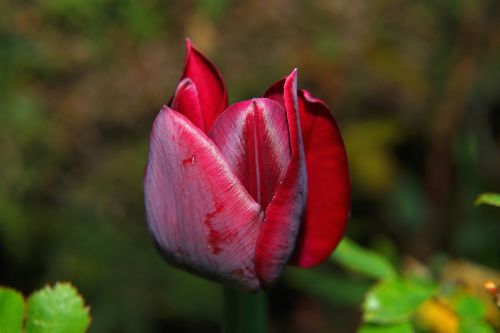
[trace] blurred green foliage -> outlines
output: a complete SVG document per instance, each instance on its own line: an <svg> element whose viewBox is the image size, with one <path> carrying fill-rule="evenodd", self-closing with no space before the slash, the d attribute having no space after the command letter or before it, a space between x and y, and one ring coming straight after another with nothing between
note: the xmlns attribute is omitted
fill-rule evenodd
<svg viewBox="0 0 500 333"><path fill-rule="evenodd" d="M500 99L497 92L500 85L500 5L497 0L444 2L399 0L350 1L216 0L191 1L127 0L49 0L37 1L0 1L0 283L27 292L54 280L73 280L92 307L93 323L89 332L214 332L218 330L220 291L217 285L167 266L156 253L146 232L142 191L142 177L152 119L173 92L183 64L183 39L187 36L213 59L224 75L233 101L261 95L270 84L298 66L300 84L330 104L342 130L349 156L353 188L352 218L347 235L384 258L370 260L371 255L355 247L346 255L344 245L329 263L310 271L291 268L270 295L271 322L276 332L354 332L361 321L360 305L374 278L392 274L383 261L394 265L396 272L405 272L412 257L432 268L426 273L445 286L482 284L476 276L491 278L500 269L500 211L494 207L472 205L478 193L500 189ZM433 304L430 309L454 312L453 305ZM446 258L463 258L473 262L465 268ZM368 332L380 329L371 324L362 329ZM370 261L354 270L353 264ZM497 317L486 311L490 322ZM393 328L403 330L405 324Z"/></svg>
<svg viewBox="0 0 500 333"><path fill-rule="evenodd" d="M401 323L403 324L382 325L370 324L366 324L362 326L358 332L359 333L413 333L414 331L412 327L409 323Z"/></svg>
<svg viewBox="0 0 500 333"><path fill-rule="evenodd" d="M396 277L396 272L392 265L382 256L372 251L365 250L347 238L345 238L338 246L332 256L333 261L337 262L343 266L362 273L370 277L383 279L388 278L388 279Z"/></svg>
<svg viewBox="0 0 500 333"><path fill-rule="evenodd" d="M484 320L486 316L486 309L484 303L479 299L469 296L462 296L457 302L455 306L456 312L460 316L459 331L460 333L464 333L468 332L473 333L478 332L493 333L494 329L490 326L485 323Z"/></svg>
<svg viewBox="0 0 500 333"><path fill-rule="evenodd" d="M475 201L476 206L477 205L486 204L494 206L500 207L500 194L492 193L484 193L480 195L479 195Z"/></svg>
<svg viewBox="0 0 500 333"><path fill-rule="evenodd" d="M489 299L484 299L485 293L477 293L447 279L436 281L427 268L416 263L407 266L404 272L400 273L378 253L372 250L362 248L349 239L344 238L331 258L340 264L342 268L360 273L366 278L379 280L368 290L362 290L358 295L364 295L362 318L363 322L357 329L357 333L368 333L375 332L386 333L425 332L461 333L470 332L494 332L493 326L499 324L498 311ZM338 291L338 278L331 276L332 272L316 270L316 276L310 272L298 270L288 274L288 278L295 287L317 297L334 303L340 300L345 304L359 304L352 282L343 287L344 293ZM487 308L494 309L496 315L491 318L487 315ZM470 269L462 273L470 276L473 270ZM353 302L348 302L347 294ZM477 280L473 283L482 283Z"/></svg>
<svg viewBox="0 0 500 333"><path fill-rule="evenodd" d="M390 279L381 282L374 287L368 292L363 305L364 311L364 320L376 324L389 324L400 323L409 320L411 315L415 313L420 305L434 294L436 288L433 284L409 279Z"/></svg>

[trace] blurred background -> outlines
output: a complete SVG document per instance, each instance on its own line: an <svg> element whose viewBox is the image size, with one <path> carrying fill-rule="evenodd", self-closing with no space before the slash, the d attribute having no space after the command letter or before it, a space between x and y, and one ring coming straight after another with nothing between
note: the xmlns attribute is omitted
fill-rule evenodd
<svg viewBox="0 0 500 333"><path fill-rule="evenodd" d="M498 278L500 266L500 208L472 204L479 193L500 190L500 4L495 0L420 1L406 0L347 1L225 0L70 0L0 1L0 282L28 294L47 283L59 280L75 283L92 309L93 322L89 332L218 332L221 294L218 285L167 266L156 252L147 233L143 202L142 181L150 129L155 115L172 94L182 71L185 39L188 35L199 49L209 56L223 73L233 101L262 95L268 86L298 66L300 87L307 88L330 105L342 130L349 157L353 191L352 217L346 234L354 241L386 258L402 272L424 270L440 281L451 280L481 285L483 276ZM270 295L270 332L354 332L361 321L361 302L373 281L331 262L308 272L290 268Z"/></svg>

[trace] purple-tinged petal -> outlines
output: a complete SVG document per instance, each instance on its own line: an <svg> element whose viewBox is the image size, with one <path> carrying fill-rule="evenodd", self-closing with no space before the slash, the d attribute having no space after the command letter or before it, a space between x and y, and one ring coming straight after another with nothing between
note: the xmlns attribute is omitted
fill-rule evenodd
<svg viewBox="0 0 500 333"><path fill-rule="evenodd" d="M192 122L192 123L203 131L204 131L204 125L201 110L198 91L194 83L188 78L186 78L181 80L178 86L172 102L172 109L182 114Z"/></svg>
<svg viewBox="0 0 500 333"><path fill-rule="evenodd" d="M192 45L191 41L187 38L186 43L186 58L183 72L182 79L189 78L195 84L199 97L199 103L201 110L205 133L209 130L216 119L228 106L228 93L222 75L211 61Z"/></svg>
<svg viewBox="0 0 500 333"><path fill-rule="evenodd" d="M291 159L283 180L278 187L275 195L265 211L265 220L257 241L256 262L256 271L260 281L264 286L268 286L277 279L295 247L296 239L306 200L306 188L307 184L304 154L299 122L297 95L297 73L295 69L285 80L282 89L288 125L291 155Z"/></svg>
<svg viewBox="0 0 500 333"><path fill-rule="evenodd" d="M279 184L283 179L291 158L287 117L285 109L277 103L268 99L258 98L251 100L243 101L232 105L222 113L212 127L208 135L217 146L237 177L256 201L260 204L264 211L274 195Z"/></svg>
<svg viewBox="0 0 500 333"><path fill-rule="evenodd" d="M296 251L291 262L303 268L313 267L326 259L338 244L342 237L348 220L350 209L350 185L347 158L340 131L332 114L324 102L314 97L306 90L299 90L299 110L306 157L306 163L308 183L308 194L304 219L302 224Z"/></svg>
<svg viewBox="0 0 500 333"><path fill-rule="evenodd" d="M217 148L203 132L182 115L165 106L155 120L151 137L148 163L144 180L145 200L148 224L151 234L165 258L172 263L200 275L227 282L248 290L256 290L261 287L254 268L255 243L262 223L263 214L259 204L254 201L231 170Z"/></svg>

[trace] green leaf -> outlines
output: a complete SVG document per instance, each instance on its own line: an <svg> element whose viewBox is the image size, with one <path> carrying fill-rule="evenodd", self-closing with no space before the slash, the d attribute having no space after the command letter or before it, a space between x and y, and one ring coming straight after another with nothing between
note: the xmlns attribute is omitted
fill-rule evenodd
<svg viewBox="0 0 500 333"><path fill-rule="evenodd" d="M358 333L413 333L414 331L410 323L408 322L404 322L406 323L387 325L364 324L362 325L358 331Z"/></svg>
<svg viewBox="0 0 500 333"><path fill-rule="evenodd" d="M380 282L371 289L368 293L363 304L364 314L364 320L368 322L381 324L392 323L400 323L408 320L423 302L431 297L435 293L436 287L432 284L422 282L408 279L399 278Z"/></svg>
<svg viewBox="0 0 500 333"><path fill-rule="evenodd" d="M500 194L494 193L484 193L480 195L479 195L475 201L474 203L477 207L477 205L486 204L494 206L500 207Z"/></svg>
<svg viewBox="0 0 500 333"><path fill-rule="evenodd" d="M476 297L468 296L464 296L459 298L455 305L455 311L459 318L459 333L492 333L494 332L493 328L486 324L484 321L486 314L486 307L482 300Z"/></svg>
<svg viewBox="0 0 500 333"><path fill-rule="evenodd" d="M67 283L56 283L53 288L48 286L34 293L30 298L28 302L28 314L26 328L26 333L80 333L85 332L90 323L89 310L84 304L83 300L74 287Z"/></svg>
<svg viewBox="0 0 500 333"><path fill-rule="evenodd" d="M489 325L483 322L479 321L460 321L458 333L495 333L495 330Z"/></svg>
<svg viewBox="0 0 500 333"><path fill-rule="evenodd" d="M486 314L486 308L484 303L479 299L475 297L469 296L463 296L456 302L455 306L455 310L458 315L462 318L467 318L473 320L479 320L483 319Z"/></svg>
<svg viewBox="0 0 500 333"><path fill-rule="evenodd" d="M374 278L394 278L397 274L394 268L387 259L373 251L366 250L348 239L344 238L332 255L331 260L335 261L347 268Z"/></svg>
<svg viewBox="0 0 500 333"><path fill-rule="evenodd" d="M24 314L24 300L22 295L16 291L8 288L0 288L0 321L1 325L0 330L1 333L17 333L21 332Z"/></svg>

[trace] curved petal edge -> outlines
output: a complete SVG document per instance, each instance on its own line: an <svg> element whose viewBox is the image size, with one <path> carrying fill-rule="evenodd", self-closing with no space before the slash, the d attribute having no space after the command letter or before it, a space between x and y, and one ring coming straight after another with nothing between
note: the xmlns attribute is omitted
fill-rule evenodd
<svg viewBox="0 0 500 333"><path fill-rule="evenodd" d="M260 281L266 287L272 284L279 276L284 266L289 259L295 247L296 239L306 200L306 190L307 182L304 156L298 111L297 92L297 71L295 70L283 81L282 90L287 117L291 154L291 158L283 180L278 187L276 192L265 212L265 220L257 241L256 264L256 271Z"/></svg>
<svg viewBox="0 0 500 333"><path fill-rule="evenodd" d="M339 128L332 114L324 102L314 97L307 90L299 90L299 108L304 144L308 182L308 195L304 219L302 223L296 250L291 262L303 268L313 267L328 258L342 238L350 213L350 200L351 190L346 152Z"/></svg>
<svg viewBox="0 0 500 333"><path fill-rule="evenodd" d="M172 109L182 114L192 122L192 123L203 131L204 131L204 123L200 103L198 91L195 84L192 80L188 78L183 78L179 83L177 87L176 92L174 96L171 104Z"/></svg>

